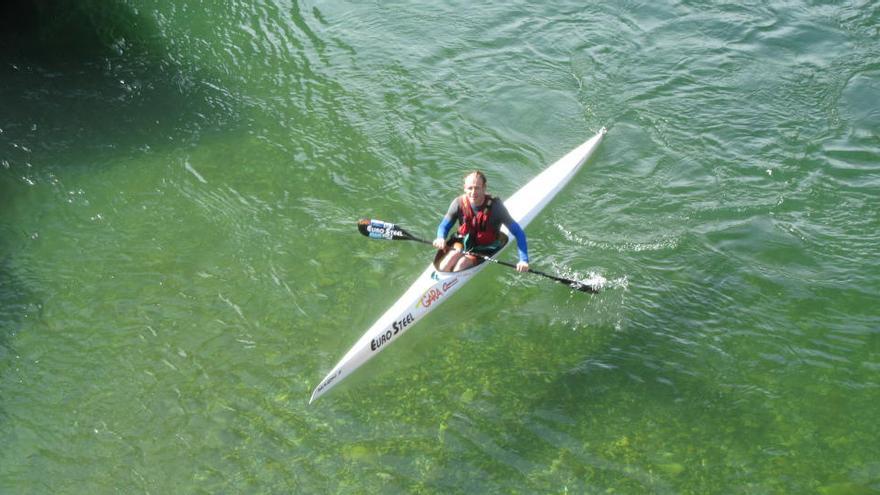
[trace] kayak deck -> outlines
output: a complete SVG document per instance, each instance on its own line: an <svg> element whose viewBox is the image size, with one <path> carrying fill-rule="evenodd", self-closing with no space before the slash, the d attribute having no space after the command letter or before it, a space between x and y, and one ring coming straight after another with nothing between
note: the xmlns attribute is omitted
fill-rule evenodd
<svg viewBox="0 0 880 495"><path fill-rule="evenodd" d="M448 298L471 278L489 264L485 262L459 272L438 272L433 263L427 268L400 298L371 326L316 388L311 396L310 403L322 395L349 374L374 356Z"/></svg>

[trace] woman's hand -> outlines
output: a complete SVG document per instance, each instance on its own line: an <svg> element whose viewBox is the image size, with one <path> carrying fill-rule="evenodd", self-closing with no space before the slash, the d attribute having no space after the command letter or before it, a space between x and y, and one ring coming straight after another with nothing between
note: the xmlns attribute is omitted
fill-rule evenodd
<svg viewBox="0 0 880 495"><path fill-rule="evenodd" d="M516 266L516 270L519 272L525 272L529 271L529 263L525 261L519 261Z"/></svg>
<svg viewBox="0 0 880 495"><path fill-rule="evenodd" d="M433 246L438 249L441 250L445 249L446 245L446 242L444 238L438 237L433 242Z"/></svg>

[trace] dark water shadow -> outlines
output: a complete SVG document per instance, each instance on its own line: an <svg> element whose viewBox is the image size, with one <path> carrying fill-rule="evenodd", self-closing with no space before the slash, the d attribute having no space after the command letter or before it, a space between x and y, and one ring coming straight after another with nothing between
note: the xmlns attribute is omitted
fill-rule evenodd
<svg viewBox="0 0 880 495"><path fill-rule="evenodd" d="M39 290L17 275L14 260L28 249L28 234L17 223L15 210L21 207L19 199L28 195L34 182L51 180L54 171L74 167L86 170L126 163L117 156L194 143L205 126L223 127L232 116L213 102L210 86L202 83L196 67L183 67L174 57L154 22L121 1L62 1L16 0L0 4L0 373L6 373L15 354L14 335L20 331L33 308L40 308ZM8 400L0 395L0 419Z"/></svg>
<svg viewBox="0 0 880 495"><path fill-rule="evenodd" d="M160 146L180 141L212 119L222 119L229 115L228 109L213 108L212 88L201 81L196 67L183 67L169 50L154 21L120 2L63 2L16 1L0 8L0 82L0 99L3 103L0 125L5 146L0 153L11 155L10 166L29 159L32 166L38 166L41 154L60 153L74 148L98 153L127 146Z"/></svg>

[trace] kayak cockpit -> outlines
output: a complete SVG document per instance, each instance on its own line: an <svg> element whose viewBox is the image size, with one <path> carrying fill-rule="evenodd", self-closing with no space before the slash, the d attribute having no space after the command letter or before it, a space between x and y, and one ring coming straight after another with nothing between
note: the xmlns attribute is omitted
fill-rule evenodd
<svg viewBox="0 0 880 495"><path fill-rule="evenodd" d="M489 258L501 251L506 245L509 239L505 233L499 232L497 243L489 249L477 251L472 254L465 254L471 258L474 263L469 267L463 270L459 270L460 272L469 270L482 264ZM455 235L447 243L447 247L436 252L433 262L433 266L437 272L444 273L454 273L455 271L440 270L441 264L449 253L456 250L460 250L461 242ZM453 246L460 246L457 248Z"/></svg>

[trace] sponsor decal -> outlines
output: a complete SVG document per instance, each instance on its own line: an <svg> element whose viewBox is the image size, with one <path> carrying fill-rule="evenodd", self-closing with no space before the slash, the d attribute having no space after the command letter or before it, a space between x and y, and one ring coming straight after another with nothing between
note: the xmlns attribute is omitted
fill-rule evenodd
<svg viewBox="0 0 880 495"><path fill-rule="evenodd" d="M417 303L416 307L421 307L428 308L435 302L441 298L444 294L457 284L459 278L455 278L451 280L444 282L441 289L434 287L425 292Z"/></svg>
<svg viewBox="0 0 880 495"><path fill-rule="evenodd" d="M320 385L315 392L319 393L329 386L333 381L341 375L343 369L339 369L333 376L329 377L323 382Z"/></svg>
<svg viewBox="0 0 880 495"><path fill-rule="evenodd" d="M427 308L431 306L435 302L443 295L442 291L435 288L432 288L425 292L417 304L417 307L420 306Z"/></svg>
<svg viewBox="0 0 880 495"><path fill-rule="evenodd" d="M369 235L369 237L379 239L392 239L396 236L404 236L400 230L390 228L394 225L383 222L372 222L367 228Z"/></svg>
<svg viewBox="0 0 880 495"><path fill-rule="evenodd" d="M371 340L371 351L376 351L384 345L389 342L401 331L416 321L411 312L404 317L392 323L392 327L380 335Z"/></svg>
<svg viewBox="0 0 880 495"><path fill-rule="evenodd" d="M444 294L452 287L457 283L459 279L457 278L456 278L452 280L444 283L443 286L443 290Z"/></svg>

